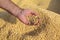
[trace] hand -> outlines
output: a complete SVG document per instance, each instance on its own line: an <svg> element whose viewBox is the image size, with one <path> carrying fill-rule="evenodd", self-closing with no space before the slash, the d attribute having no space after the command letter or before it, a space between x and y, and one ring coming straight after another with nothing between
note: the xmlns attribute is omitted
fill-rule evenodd
<svg viewBox="0 0 60 40"><path fill-rule="evenodd" d="M25 9L21 11L22 12L17 15L17 16L19 20L20 20L25 24L29 24L29 20L25 17L33 15L38 16L36 12L33 11L28 9Z"/></svg>
<svg viewBox="0 0 60 40"><path fill-rule="evenodd" d="M37 13L29 9L23 9L21 12L21 8L16 5L16 4L9 0L0 0L0 7L4 9L9 12L11 12L9 13L15 16L18 16L16 17L20 20L25 24L29 24L30 23L28 19L25 17L33 15L37 16ZM7 5L8 5L8 6L7 7Z"/></svg>

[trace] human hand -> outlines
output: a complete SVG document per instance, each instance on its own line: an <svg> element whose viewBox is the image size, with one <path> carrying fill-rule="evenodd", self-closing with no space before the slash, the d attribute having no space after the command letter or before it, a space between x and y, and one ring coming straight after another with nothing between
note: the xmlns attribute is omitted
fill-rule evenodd
<svg viewBox="0 0 60 40"><path fill-rule="evenodd" d="M33 15L38 16L37 13L32 10L28 9L23 9L23 10L10 0L0 0L1 4L0 3L1 6L0 7L4 9L9 12L11 12L9 13L17 17L19 20L25 24L30 24L30 21L26 18L29 16ZM8 5L8 6L7 7L7 5Z"/></svg>
<svg viewBox="0 0 60 40"><path fill-rule="evenodd" d="M34 15L34 16L38 16L38 14L32 10L28 9L25 9L23 10L17 15L18 19L22 21L24 24L28 24L29 26L30 21L26 18L30 16L30 17ZM38 19L38 21L39 21L39 20Z"/></svg>

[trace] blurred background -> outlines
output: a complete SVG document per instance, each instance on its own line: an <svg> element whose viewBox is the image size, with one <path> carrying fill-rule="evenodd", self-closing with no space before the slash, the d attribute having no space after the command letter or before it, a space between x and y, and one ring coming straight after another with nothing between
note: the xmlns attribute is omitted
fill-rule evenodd
<svg viewBox="0 0 60 40"><path fill-rule="evenodd" d="M4 11L3 9L0 9L0 40L18 40L19 39L20 40L21 37L21 40L24 40L25 39L28 40L29 38L30 40L34 40L35 39L35 40L60 40L60 15L56 15L54 12L55 12L59 14L60 13L60 0L12 0L15 4L18 5L19 7L22 7L22 8L31 8L35 10L35 8L38 8L39 9L39 8L42 8L47 10L50 10L53 11L53 13L52 13L48 11L48 12L46 13L47 16L50 16L48 18L49 19L49 22L48 23L49 25L47 25L47 27L45 27L44 23L43 23L43 27L28 26L23 24L24 24L19 21L18 19L10 14ZM51 17L51 21L50 20L49 18ZM47 20L48 21L45 17L45 20ZM36 11L38 11L37 9ZM39 11L41 11L40 9ZM50 24L49 22L51 22ZM44 11L43 12L44 13ZM41 13L41 14L43 14ZM40 13L40 12L39 12ZM50 13L51 13L51 14ZM47 14L48 14L48 15ZM42 15L43 16L43 15ZM45 22L45 21L44 21ZM52 24L51 23L52 23ZM51 25L50 25L51 24ZM52 25L53 24L53 25Z"/></svg>
<svg viewBox="0 0 60 40"><path fill-rule="evenodd" d="M37 0L39 1L35 0L11 0L19 6L20 5L22 1L27 1L32 2L36 4L37 4L37 6L41 7L39 8L43 8L49 10L50 10L59 14L60 12L60 0ZM0 10L1 12L1 8Z"/></svg>

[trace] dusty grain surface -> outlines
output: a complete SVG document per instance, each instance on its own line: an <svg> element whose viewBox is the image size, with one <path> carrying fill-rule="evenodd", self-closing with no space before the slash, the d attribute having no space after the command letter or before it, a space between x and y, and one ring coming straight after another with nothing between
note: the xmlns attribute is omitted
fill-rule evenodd
<svg viewBox="0 0 60 40"><path fill-rule="evenodd" d="M40 19L41 23L41 24L38 25L40 26L30 26L26 25L21 22L15 17L6 12L7 11L2 11L1 9L0 14L0 40L60 40L60 15L51 11L46 10L41 8L38 6L37 7L38 1L34 0L36 1L32 0L31 1L29 0L20 1L22 2L18 3L18 1L14 0L15 3L16 1L16 4L20 6L22 8L29 8L37 12L38 14L39 12L40 17L41 21ZM35 3L36 3L36 4L35 5Z"/></svg>

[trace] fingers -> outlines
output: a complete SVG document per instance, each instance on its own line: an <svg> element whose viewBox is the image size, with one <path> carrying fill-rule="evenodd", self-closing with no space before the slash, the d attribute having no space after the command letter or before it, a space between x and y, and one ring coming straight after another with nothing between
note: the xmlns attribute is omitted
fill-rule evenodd
<svg viewBox="0 0 60 40"><path fill-rule="evenodd" d="M22 13L18 15L18 18L25 24L30 25L29 17L32 17L33 15L36 16L38 21L34 22L37 24L39 23L39 17L37 13L33 11L29 10L25 10L23 11L22 12ZM33 20L34 20L34 19L33 18ZM34 25L34 24L33 23L33 25Z"/></svg>
<svg viewBox="0 0 60 40"><path fill-rule="evenodd" d="M25 16L24 15L20 15L22 16L19 16L19 18L24 24L28 25L29 23L29 22Z"/></svg>
<svg viewBox="0 0 60 40"><path fill-rule="evenodd" d="M32 15L39 16L37 12L31 12Z"/></svg>

